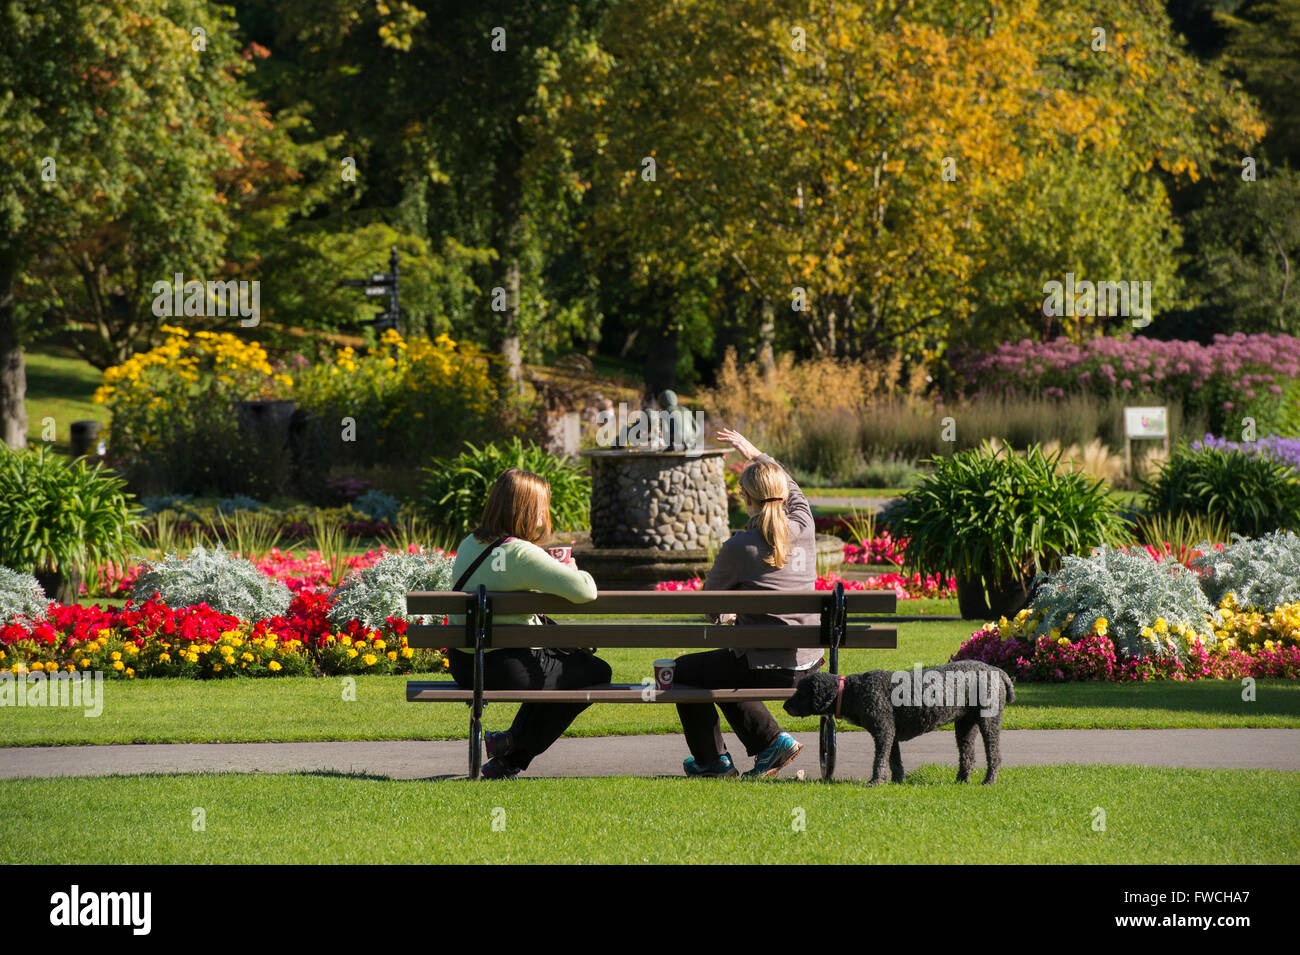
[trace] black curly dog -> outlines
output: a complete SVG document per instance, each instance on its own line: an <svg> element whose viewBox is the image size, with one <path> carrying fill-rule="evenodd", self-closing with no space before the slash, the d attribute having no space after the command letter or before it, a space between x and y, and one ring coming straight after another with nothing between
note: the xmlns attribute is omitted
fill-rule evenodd
<svg viewBox="0 0 1300 955"><path fill-rule="evenodd" d="M904 775L899 743L954 722L959 753L958 783L968 781L975 758L975 731L982 733L988 765L984 785L995 783L1000 759L999 743L1002 708L1015 699L1012 679L999 668L975 661L958 661L918 671L871 671L845 677L839 715L869 731L875 740L875 758L871 785L882 783L887 758L893 783L902 783ZM836 715L839 678L828 673L816 673L802 679L784 707L791 716Z"/></svg>

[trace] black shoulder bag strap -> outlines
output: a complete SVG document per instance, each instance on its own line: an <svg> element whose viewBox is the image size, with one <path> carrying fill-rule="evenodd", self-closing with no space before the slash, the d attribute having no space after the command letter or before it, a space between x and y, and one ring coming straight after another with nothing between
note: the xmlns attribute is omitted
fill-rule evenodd
<svg viewBox="0 0 1300 955"><path fill-rule="evenodd" d="M485 548L457 580L452 587L452 591L461 591L468 580L474 573L485 559L498 547L507 541L509 537L502 537Z"/></svg>

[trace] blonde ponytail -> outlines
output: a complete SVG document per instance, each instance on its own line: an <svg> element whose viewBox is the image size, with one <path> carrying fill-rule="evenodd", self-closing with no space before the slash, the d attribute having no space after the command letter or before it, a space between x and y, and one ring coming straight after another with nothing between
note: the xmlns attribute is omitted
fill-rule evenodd
<svg viewBox="0 0 1300 955"><path fill-rule="evenodd" d="M765 559L766 563L778 569L785 565L790 549L790 534L789 523L785 513L785 502L788 495L788 484L784 470L780 466L768 461L754 461L745 468L740 477L740 483L742 488L758 509L754 516L754 524L772 551Z"/></svg>

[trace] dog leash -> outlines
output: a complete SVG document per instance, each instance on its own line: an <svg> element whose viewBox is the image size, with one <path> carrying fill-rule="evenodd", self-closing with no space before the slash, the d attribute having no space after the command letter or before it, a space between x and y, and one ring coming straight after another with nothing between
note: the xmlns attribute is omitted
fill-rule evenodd
<svg viewBox="0 0 1300 955"><path fill-rule="evenodd" d="M835 712L835 718L838 722L841 718L842 702L843 692L846 680L846 676L837 676L838 684Z"/></svg>

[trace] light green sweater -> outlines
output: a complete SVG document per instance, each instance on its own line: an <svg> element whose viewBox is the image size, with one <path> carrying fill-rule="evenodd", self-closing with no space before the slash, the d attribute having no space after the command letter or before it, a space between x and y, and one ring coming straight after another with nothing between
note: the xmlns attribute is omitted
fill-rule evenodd
<svg viewBox="0 0 1300 955"><path fill-rule="evenodd" d="M483 583L489 591L531 591L558 595L576 604L596 599L597 588L590 574L561 564L540 547L519 538L512 538L483 560L463 586L463 590L473 592ZM453 583L488 545L480 543L471 533L458 546L452 573ZM493 615L494 624L524 624L537 625L541 623L536 615ZM448 625L464 625L464 615L449 615Z"/></svg>

